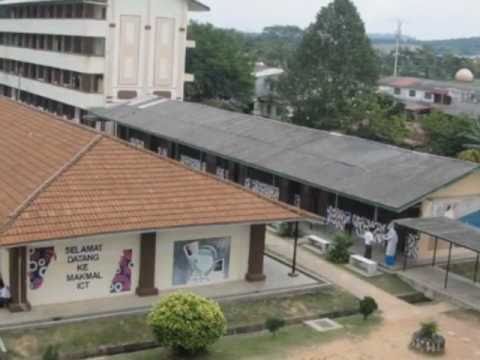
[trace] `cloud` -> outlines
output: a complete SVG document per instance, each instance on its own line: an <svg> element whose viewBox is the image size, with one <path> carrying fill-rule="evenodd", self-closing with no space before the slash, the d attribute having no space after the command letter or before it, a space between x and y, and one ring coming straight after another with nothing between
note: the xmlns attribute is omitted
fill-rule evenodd
<svg viewBox="0 0 480 360"><path fill-rule="evenodd" d="M405 22L405 33L422 39L432 39L480 36L480 27L478 23L478 15L480 11L480 0L474 0L374 0L354 0L369 32L390 33L394 31L398 18ZM281 24L291 24L305 27L313 21L320 8L329 3L329 0L204 0L213 10L208 14L194 14L193 18L202 21L207 21L221 27L235 28L246 31L259 31L266 26Z"/></svg>

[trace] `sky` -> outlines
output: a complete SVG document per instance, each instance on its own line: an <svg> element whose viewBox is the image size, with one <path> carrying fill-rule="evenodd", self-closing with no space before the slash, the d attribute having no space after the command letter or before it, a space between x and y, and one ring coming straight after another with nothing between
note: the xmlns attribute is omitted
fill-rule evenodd
<svg viewBox="0 0 480 360"><path fill-rule="evenodd" d="M404 33L422 40L480 36L480 0L353 0L357 7L365 23L368 33L393 33L399 19L404 23ZM301 27L306 27L313 21L320 8L330 2L329 0L200 0L211 7L211 12L194 14L193 18L200 21L213 23L215 26L233 28L245 31L261 31L263 27L274 25L297 25Z"/></svg>

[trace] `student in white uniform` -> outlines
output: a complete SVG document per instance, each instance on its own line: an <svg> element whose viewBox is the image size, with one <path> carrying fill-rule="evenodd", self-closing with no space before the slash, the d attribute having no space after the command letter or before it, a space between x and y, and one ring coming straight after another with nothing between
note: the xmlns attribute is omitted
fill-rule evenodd
<svg viewBox="0 0 480 360"><path fill-rule="evenodd" d="M370 228L365 231L363 238L364 236L365 250L364 257L368 259L372 259L372 252L374 241L375 241L374 236Z"/></svg>
<svg viewBox="0 0 480 360"><path fill-rule="evenodd" d="M393 223L389 225L389 230L385 236L384 235L384 240L388 242L387 243L385 258L385 264L390 267L392 267L395 265L395 261L397 249L398 241L398 234Z"/></svg>
<svg viewBox="0 0 480 360"><path fill-rule="evenodd" d="M9 302L11 298L11 294L9 288L6 286L5 285L2 279L0 279L0 307L5 307Z"/></svg>

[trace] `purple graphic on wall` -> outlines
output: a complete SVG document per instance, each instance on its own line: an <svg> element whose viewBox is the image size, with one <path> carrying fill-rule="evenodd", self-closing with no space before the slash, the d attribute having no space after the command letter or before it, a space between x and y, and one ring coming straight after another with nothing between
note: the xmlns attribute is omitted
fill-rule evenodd
<svg viewBox="0 0 480 360"><path fill-rule="evenodd" d="M129 250L123 250L123 254L121 258L115 275L112 281L111 288L111 293L118 293L127 292L131 290L131 279L133 263L133 252L130 248Z"/></svg>
<svg viewBox="0 0 480 360"><path fill-rule="evenodd" d="M46 272L52 260L56 260L56 256L54 247L45 247L41 248L29 248L29 272L28 272L30 283L30 289L35 290L40 289L43 285Z"/></svg>

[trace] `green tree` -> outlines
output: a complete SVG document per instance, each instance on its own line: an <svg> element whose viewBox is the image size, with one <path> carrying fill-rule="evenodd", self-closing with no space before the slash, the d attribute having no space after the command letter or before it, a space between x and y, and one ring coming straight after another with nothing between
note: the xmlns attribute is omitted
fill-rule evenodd
<svg viewBox="0 0 480 360"><path fill-rule="evenodd" d="M159 302L153 309L148 316L148 323L151 327L156 338L161 346L169 347L182 353L195 354L203 351L220 339L224 334L226 330L226 321L219 305L215 302L194 294L188 293L177 293L166 297Z"/></svg>
<svg viewBox="0 0 480 360"><path fill-rule="evenodd" d="M472 162L479 163L480 165L480 149L469 149L467 150L463 151L457 155L460 160L466 161L470 161Z"/></svg>
<svg viewBox="0 0 480 360"><path fill-rule="evenodd" d="M365 96L363 103L359 102L357 109L350 112L351 117L348 122L352 124L351 128L346 130L350 134L385 143L397 145L401 145L409 134L407 126L406 118L404 114L404 106L389 96L378 94L372 94L369 96Z"/></svg>
<svg viewBox="0 0 480 360"><path fill-rule="evenodd" d="M471 122L470 128L468 132L465 136L466 138L470 143L465 145L466 148L480 149L480 118L476 118L478 119L472 119Z"/></svg>
<svg viewBox="0 0 480 360"><path fill-rule="evenodd" d="M343 264L348 263L350 255L349 249L353 244L351 237L345 233L337 233L334 238L332 245L329 250L327 254L327 259L331 262L337 264Z"/></svg>
<svg viewBox="0 0 480 360"><path fill-rule="evenodd" d="M440 112L435 111L430 114L423 117L422 120L422 126L428 136L428 144L426 147L426 151L439 155L454 157L463 150L466 139L465 135L470 129L472 120L467 117L453 117Z"/></svg>
<svg viewBox="0 0 480 360"><path fill-rule="evenodd" d="M365 320L371 315L378 309L378 305L376 301L371 297L368 296L359 301L359 310Z"/></svg>
<svg viewBox="0 0 480 360"><path fill-rule="evenodd" d="M290 105L293 111L293 122L302 125L325 129L347 128L352 124L344 124L343 121L351 109L357 107L358 97L370 92L374 91L378 77L378 59L366 34L364 24L354 4L349 0L335 0L327 6L322 8L318 14L315 22L306 30L302 41L289 64L285 75L280 83L279 91Z"/></svg>
<svg viewBox="0 0 480 360"><path fill-rule="evenodd" d="M234 31L217 28L210 24L204 24L193 22L189 25L189 34L196 43L197 47L187 53L187 72L194 74L195 81L186 85L186 98L191 101L202 102L208 100L230 100L237 101L246 106L252 101L255 81L253 74L254 60L247 52L241 35Z"/></svg>
<svg viewBox="0 0 480 360"><path fill-rule="evenodd" d="M264 28L262 32L251 37L251 48L252 54L257 61L261 61L271 66L276 66L284 68L287 67L289 61L302 40L304 32L302 29L296 26L283 26L278 25Z"/></svg>

